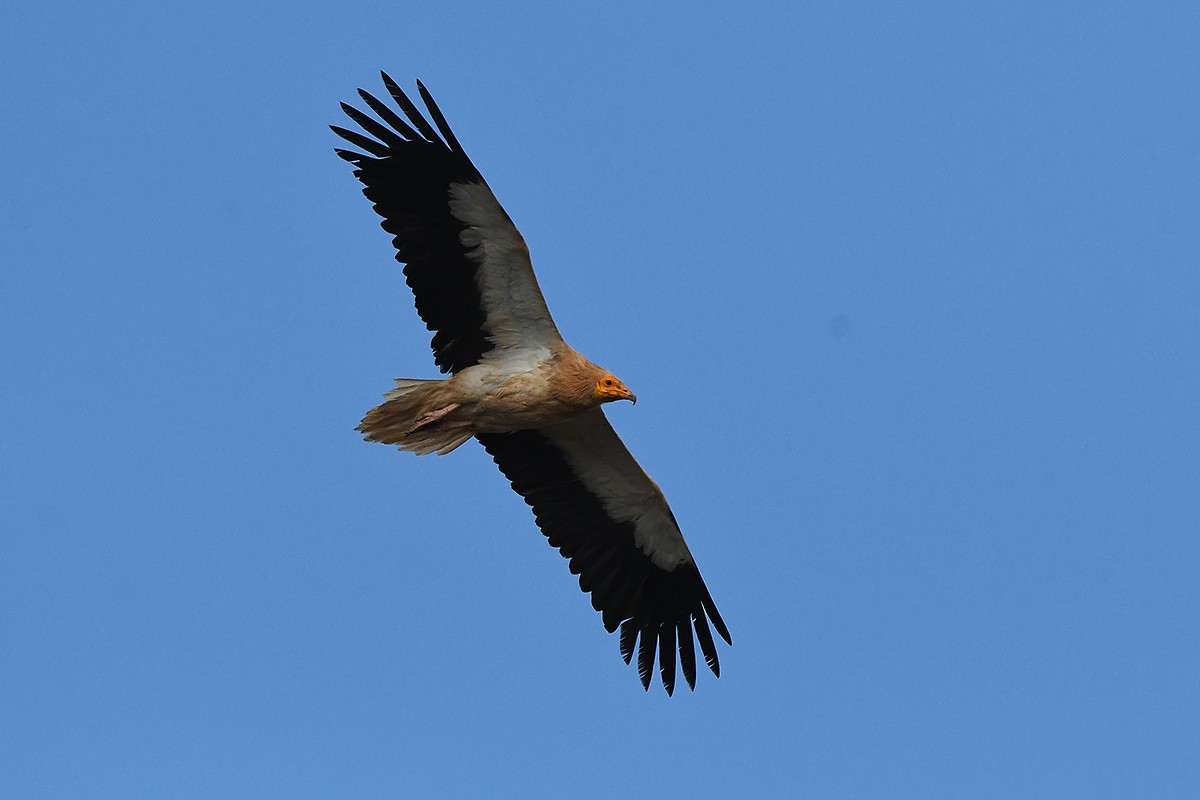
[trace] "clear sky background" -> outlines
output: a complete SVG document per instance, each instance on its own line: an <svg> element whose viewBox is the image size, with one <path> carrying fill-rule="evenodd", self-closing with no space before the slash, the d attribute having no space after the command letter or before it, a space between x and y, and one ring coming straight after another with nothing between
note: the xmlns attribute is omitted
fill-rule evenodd
<svg viewBox="0 0 1200 800"><path fill-rule="evenodd" d="M5 10L0 81L0 420L0 796L13 798L654 797L969 798L1200 797L1200 56L1200 14L1193 3L816 3L730 4L220 3L17 4ZM434 377L431 354L389 243L326 127L360 86L378 92L381 67L409 87L421 77L529 242L546 296L569 342L625 379L641 402L610 407L610 419L670 499L733 637L719 681L702 673L695 692L645 692L527 509L474 442L439 460L362 442L353 428L397 376Z"/></svg>

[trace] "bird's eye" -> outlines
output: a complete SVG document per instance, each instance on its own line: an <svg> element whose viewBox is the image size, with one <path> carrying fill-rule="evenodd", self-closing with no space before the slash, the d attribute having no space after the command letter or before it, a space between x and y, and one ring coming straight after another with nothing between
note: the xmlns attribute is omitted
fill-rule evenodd
<svg viewBox="0 0 1200 800"><path fill-rule="evenodd" d="M604 381L604 385L610 387L613 385L613 381L611 379L607 379Z"/></svg>

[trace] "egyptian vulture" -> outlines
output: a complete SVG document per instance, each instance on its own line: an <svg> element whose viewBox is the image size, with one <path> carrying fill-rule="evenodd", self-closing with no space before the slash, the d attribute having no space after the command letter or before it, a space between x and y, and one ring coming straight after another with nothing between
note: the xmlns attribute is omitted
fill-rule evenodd
<svg viewBox="0 0 1200 800"><path fill-rule="evenodd" d="M397 379L383 404L369 411L358 428L366 438L419 454L447 454L474 436L533 511L542 533L565 556L610 634L620 628L619 647L627 664L636 650L639 678L648 690L657 653L661 679L668 696L674 690L676 655L690 689L697 673L692 630L710 670L719 677L719 661L708 621L728 644L732 642L663 494L633 458L600 410L603 403L637 398L620 380L567 346L555 325L536 280L525 241L459 143L426 88L416 84L433 125L385 72L384 84L406 119L365 90L358 93L377 118L344 103L341 108L365 133L330 126L357 150L337 149L335 153L350 164L393 241L419 314L431 332L435 364L451 377L443 380Z"/></svg>

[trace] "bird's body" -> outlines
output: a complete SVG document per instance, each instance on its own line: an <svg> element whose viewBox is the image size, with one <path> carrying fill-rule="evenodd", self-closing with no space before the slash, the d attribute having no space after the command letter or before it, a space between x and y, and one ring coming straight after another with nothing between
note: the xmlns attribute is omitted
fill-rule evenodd
<svg viewBox="0 0 1200 800"><path fill-rule="evenodd" d="M534 512L539 528L564 556L610 632L620 628L620 650L628 663L636 649L640 679L647 688L657 653L662 681L669 694L674 688L676 653L689 687L696 681L692 631L711 670L720 673L709 621L727 642L731 641L661 490L644 472L614 432L600 408L606 402L637 399L621 381L568 346L551 317L535 277L526 243L458 142L430 95L417 83L436 129L385 73L383 81L408 121L364 90L359 93L379 120L343 104L343 109L369 136L334 126L333 130L366 153L338 149L338 155L350 162L394 243L420 314L432 332L435 363L451 376L441 380L397 378L384 403L369 411L358 428L368 438L420 454L447 454L475 436Z"/></svg>
<svg viewBox="0 0 1200 800"><path fill-rule="evenodd" d="M422 454L434 452L444 455L473 436L542 428L567 421L604 402L617 399L625 388L610 373L590 362L563 342L553 348L509 352L505 358L488 358L443 380L396 379L397 386L388 395L388 401L369 412L359 427L368 439L401 447ZM606 379L613 383L613 395L599 396L596 389Z"/></svg>

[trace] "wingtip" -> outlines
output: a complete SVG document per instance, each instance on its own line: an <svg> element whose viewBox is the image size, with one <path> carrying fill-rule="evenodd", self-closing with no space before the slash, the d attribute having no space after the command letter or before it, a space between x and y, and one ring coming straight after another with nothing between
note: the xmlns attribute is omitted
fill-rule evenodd
<svg viewBox="0 0 1200 800"><path fill-rule="evenodd" d="M621 624L619 638L619 647L622 658L627 665L631 663L637 639L637 630L634 626L632 620L627 620Z"/></svg>
<svg viewBox="0 0 1200 800"><path fill-rule="evenodd" d="M676 632L680 667L691 692L695 690L696 674L696 663L693 637L690 617L678 621Z"/></svg>
<svg viewBox="0 0 1200 800"><path fill-rule="evenodd" d="M641 628L640 635L640 640L637 657L638 661L637 665L638 673L644 688L648 689L654 675L655 657L658 643L654 628Z"/></svg>
<svg viewBox="0 0 1200 800"><path fill-rule="evenodd" d="M696 638L707 665L714 674L719 678L719 660L716 647L710 631L706 616L701 610L697 609L692 618Z"/></svg>
<svg viewBox="0 0 1200 800"><path fill-rule="evenodd" d="M668 622L659 629L659 671L664 688L670 697L673 693L676 677L676 651L677 645L675 633L676 628L674 622Z"/></svg>
<svg viewBox="0 0 1200 800"><path fill-rule="evenodd" d="M712 622L713 626L721 637L728 645L732 645L731 635L716 607L714 602L706 586L704 586L701 601L704 611Z"/></svg>
<svg viewBox="0 0 1200 800"><path fill-rule="evenodd" d="M732 646L732 641L731 636L721 617L715 613L715 609L714 607L712 619L713 625L717 632L728 645Z"/></svg>

